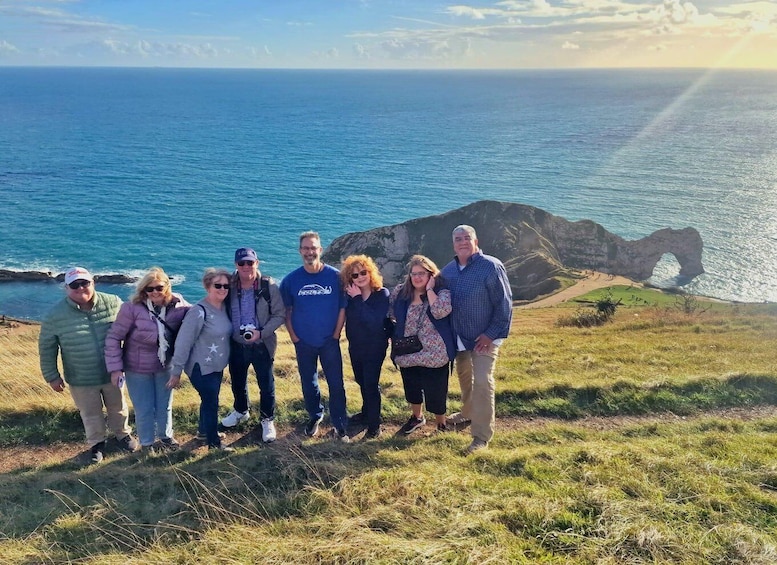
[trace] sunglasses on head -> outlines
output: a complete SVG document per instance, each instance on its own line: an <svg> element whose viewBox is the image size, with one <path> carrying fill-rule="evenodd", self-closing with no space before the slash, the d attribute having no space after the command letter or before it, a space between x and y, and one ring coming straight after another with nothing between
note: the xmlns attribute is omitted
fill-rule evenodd
<svg viewBox="0 0 777 565"><path fill-rule="evenodd" d="M219 283L213 283L212 286L217 289L223 289L228 290L229 288L229 283L223 283L225 284Z"/></svg>
<svg viewBox="0 0 777 565"><path fill-rule="evenodd" d="M254 262L255 261L248 260L244 260L246 261L238 261L237 264L239 267L250 266L248 265L253 266Z"/></svg>
<svg viewBox="0 0 777 565"><path fill-rule="evenodd" d="M69 288L74 290L80 288L86 288L90 286L92 282L85 280L78 280L72 282L68 284Z"/></svg>
<svg viewBox="0 0 777 565"><path fill-rule="evenodd" d="M164 285L158 285L156 286L148 286L144 288L145 292L147 293L151 293L155 291L160 292L164 291L165 287Z"/></svg>
<svg viewBox="0 0 777 565"><path fill-rule="evenodd" d="M369 273L368 272L367 270L362 270L358 272L356 272L351 274L351 278L355 280L361 276L365 276Z"/></svg>

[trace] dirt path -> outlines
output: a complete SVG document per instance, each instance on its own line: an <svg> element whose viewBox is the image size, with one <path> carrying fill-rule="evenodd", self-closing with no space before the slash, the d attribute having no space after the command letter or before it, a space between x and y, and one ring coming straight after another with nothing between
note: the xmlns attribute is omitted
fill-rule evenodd
<svg viewBox="0 0 777 565"><path fill-rule="evenodd" d="M545 426L559 426L580 427L597 431L606 431L638 425L691 423L702 419L711 418L742 422L777 417L777 406L764 405L744 408L728 408L699 413L692 416L680 416L670 413L652 414L641 416L586 417L575 420L543 417L517 417L497 418L496 433L541 428ZM26 445L0 449L0 473L4 473L73 461L87 466L89 457L83 444L74 442L43 445ZM260 430L254 426L250 430L228 434L225 443L238 447L256 446L260 449L288 449L310 440L298 429L278 429L278 440L271 444L263 444L260 440ZM381 439L371 441L383 442L395 435L413 441L434 435L436 431L431 423L409 436L400 435L400 425L384 424ZM207 448L190 436L180 435L181 449L191 452L204 453ZM129 455L120 451L109 443L107 461L119 457L141 458L140 453ZM352 431L355 445L363 441L364 430ZM329 427L322 427L321 434L316 441L327 441ZM469 429L465 426L449 433L458 433L469 438ZM154 457L166 457L162 454Z"/></svg>
<svg viewBox="0 0 777 565"><path fill-rule="evenodd" d="M534 302L517 306L518 309L527 309L551 307L575 298L594 290L616 285L622 285L639 287L643 287L642 284L627 278L594 271L588 271L585 277L572 286L552 295Z"/></svg>

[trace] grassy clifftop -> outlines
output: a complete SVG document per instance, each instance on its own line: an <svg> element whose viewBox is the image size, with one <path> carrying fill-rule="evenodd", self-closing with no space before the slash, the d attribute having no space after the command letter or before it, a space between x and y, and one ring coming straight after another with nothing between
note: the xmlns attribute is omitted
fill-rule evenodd
<svg viewBox="0 0 777 565"><path fill-rule="evenodd" d="M647 307L639 291L631 302L624 301L611 324L589 329L556 327L556 319L573 311L577 305L516 311L512 336L503 347L497 370L497 436L489 449L467 458L461 454L470 441L467 432L394 436L407 414L398 372L387 364L382 377L388 433L375 441L358 440L350 445L302 437L301 426L305 419L291 345L284 334L276 361L280 440L271 446L255 445L256 432L247 427L229 437L240 448L232 455L211 455L198 448L147 458L114 454L98 467L84 467L77 458L56 454L77 452L82 430L70 397L54 394L38 375L35 326L0 331L0 461L0 562L188 563L192 562L269 563L768 563L777 562L777 353L777 310L774 305L717 305L705 312L682 313L671 301ZM176 432L186 441L196 430L197 395L187 383L175 400ZM358 410L358 390L347 370L349 410ZM451 379L449 412L458 408L459 392L455 377ZM227 384L220 395L225 412L232 399Z"/></svg>

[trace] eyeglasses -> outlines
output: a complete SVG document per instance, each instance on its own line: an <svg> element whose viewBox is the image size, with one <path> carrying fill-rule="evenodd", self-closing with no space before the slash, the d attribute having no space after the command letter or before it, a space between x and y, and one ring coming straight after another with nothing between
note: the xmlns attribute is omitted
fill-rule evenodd
<svg viewBox="0 0 777 565"><path fill-rule="evenodd" d="M368 272L367 270L362 270L358 272L351 273L351 278L355 280L361 276L365 276L369 273Z"/></svg>
<svg viewBox="0 0 777 565"><path fill-rule="evenodd" d="M252 266L254 265L254 261L250 260L245 260L247 261L238 261L237 264L240 267L248 266Z"/></svg>
<svg viewBox="0 0 777 565"><path fill-rule="evenodd" d="M428 271L424 271L422 272L412 272L411 271L410 276L416 278L420 278L426 276L430 274Z"/></svg>
<svg viewBox="0 0 777 565"><path fill-rule="evenodd" d="M78 280L72 282L68 284L69 288L75 290L79 288L87 288L91 285L91 281L83 280Z"/></svg>
<svg viewBox="0 0 777 565"><path fill-rule="evenodd" d="M157 286L148 286L144 288L145 292L150 294L151 293L155 291L160 292L164 291L165 287L164 285L159 285Z"/></svg>
<svg viewBox="0 0 777 565"><path fill-rule="evenodd" d="M229 288L229 283L223 283L225 284L219 283L213 283L212 286L217 289L223 289L228 290Z"/></svg>

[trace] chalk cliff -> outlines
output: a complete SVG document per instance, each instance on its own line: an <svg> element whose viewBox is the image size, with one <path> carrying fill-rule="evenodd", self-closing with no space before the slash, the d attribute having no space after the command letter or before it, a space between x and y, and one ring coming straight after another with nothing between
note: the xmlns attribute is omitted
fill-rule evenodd
<svg viewBox="0 0 777 565"><path fill-rule="evenodd" d="M415 219L403 223L337 237L325 251L323 257L326 262L337 265L348 255L362 253L373 257L383 273L387 287L398 282L409 258L416 253L427 255L441 267L453 258L451 232L457 224L470 224L476 229L481 250L504 261L516 300L530 300L559 289L560 284L556 277L573 274L573 270L591 269L639 280L648 279L660 258L667 253L674 255L681 266L680 275L689 279L704 272L701 260L703 243L698 231L689 227L677 230L665 228L639 240L629 241L607 231L600 225L588 220L572 222L535 207L513 203L490 201L480 201L443 214Z"/></svg>

